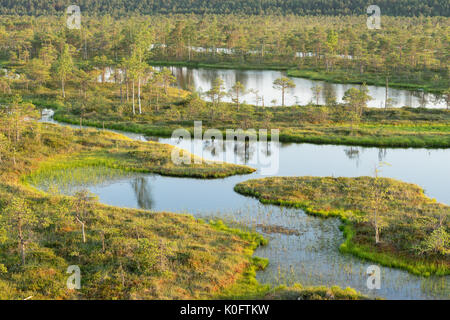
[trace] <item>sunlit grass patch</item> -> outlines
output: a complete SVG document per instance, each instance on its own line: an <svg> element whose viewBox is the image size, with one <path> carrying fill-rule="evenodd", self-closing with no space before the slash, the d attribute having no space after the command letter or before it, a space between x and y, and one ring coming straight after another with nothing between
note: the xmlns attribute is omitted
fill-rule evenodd
<svg viewBox="0 0 450 320"><path fill-rule="evenodd" d="M28 176L25 180L28 184L32 185L46 192L52 192L56 190L59 192L66 194L73 194L77 189L88 188L91 186L102 184L109 183L136 175L135 173L121 169L115 169L101 162L95 165L85 164L69 164L59 163L40 168L39 170Z"/></svg>
<svg viewBox="0 0 450 320"><path fill-rule="evenodd" d="M320 144L331 144L385 147L443 148L450 147L450 111L442 109L406 108L392 108L388 109L364 108L360 121L355 123L342 119L342 115L348 114L349 110L344 105L328 106L302 106L263 108L252 106L247 106L239 112L230 104L224 104L222 108L231 112L226 112L226 118L211 120L204 114L193 113L186 107L186 103L172 107L183 115L178 120L172 119L169 112L172 108L166 108L154 113L141 116L137 119L127 116L120 116L107 114L83 119L85 125L100 128L107 128L155 136L170 137L173 131L182 127L192 132L194 120L203 119L205 128L216 128L225 133L226 129L235 129L244 127L259 129L280 129L280 142L306 142ZM79 117L66 109L59 109L56 113L54 118L59 121L75 124L79 123ZM206 102L206 109L212 107Z"/></svg>

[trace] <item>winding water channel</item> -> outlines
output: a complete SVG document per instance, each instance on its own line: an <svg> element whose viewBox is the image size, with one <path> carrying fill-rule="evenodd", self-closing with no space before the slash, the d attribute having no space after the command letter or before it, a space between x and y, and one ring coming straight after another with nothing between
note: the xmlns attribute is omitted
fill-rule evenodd
<svg viewBox="0 0 450 320"><path fill-rule="evenodd" d="M139 174L105 183L88 185L89 190L98 195L101 202L115 206L191 214L197 217L213 217L249 226L264 234L269 240L269 244L256 250L255 255L268 258L270 263L267 269L258 273L257 278L261 283L290 284L296 282L306 285L349 286L371 296L379 296L390 299L450 299L449 277L419 277L400 270L382 267L381 289L375 291L366 288L366 268L373 264L348 255L341 254L338 249L343 240L339 220L334 218L324 219L306 215L301 209L289 209L271 205L260 204L258 200L240 195L233 191L233 187L241 181L263 177L260 170L277 155L279 166L276 176L356 176L371 175L374 167L380 160L391 164L383 169L382 175L417 184L426 190L427 195L443 203L450 204L450 149L386 149L290 143L265 143L259 142L247 144L229 140L222 145L210 140L184 140L143 136L138 134L120 132L131 138L143 141L151 140L177 146L210 160L225 160L238 164L247 164L259 170L252 174L213 180L165 177L152 174ZM290 235L283 233L264 233L264 226L278 226L293 231Z"/></svg>

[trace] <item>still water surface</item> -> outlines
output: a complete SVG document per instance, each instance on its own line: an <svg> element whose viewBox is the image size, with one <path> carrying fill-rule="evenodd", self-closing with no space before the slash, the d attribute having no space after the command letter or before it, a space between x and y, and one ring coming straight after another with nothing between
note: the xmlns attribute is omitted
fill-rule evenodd
<svg viewBox="0 0 450 320"><path fill-rule="evenodd" d="M177 77L176 86L188 90L195 90L200 93L204 99L208 100L206 93L211 87L214 80L218 78L224 79L224 91L229 92L232 86L238 81L243 84L247 93L241 96L241 101L250 104L261 106L278 106L282 104L281 92L273 87L273 80L286 75L285 71L261 70L246 70L179 67L171 66L172 74ZM311 102L316 103L316 99L313 95L311 88L317 85L322 88L318 101L321 105L325 104L326 96L334 95L338 102L343 102L342 98L347 90L353 87L359 88L359 85L347 84L339 84L302 78L290 77L297 87L286 92L285 101L286 106L299 105L305 105ZM421 91L411 91L400 89L388 88L388 98L391 99L390 106L395 107L410 106L408 107L446 108L446 103L433 94L427 94ZM368 106L376 108L385 107L386 96L385 87L367 86L372 100L368 102ZM105 81L110 82L114 81L112 68L108 68L105 77ZM231 102L231 97L225 96L222 100L226 102ZM160 71L163 67L153 67ZM101 83L101 75L97 80Z"/></svg>
<svg viewBox="0 0 450 320"><path fill-rule="evenodd" d="M252 89L257 90L257 94L253 93L249 93L243 96L241 100L251 104L262 106L264 101L265 106L281 105L281 94L279 90L273 88L273 81L278 78L286 75L284 71L261 70L210 69L204 68L170 67L173 73L177 78L177 84L180 88L187 89L195 88L199 92L207 92L211 87L213 80L219 77L224 80L225 91L229 91L236 81L240 82L245 86L246 90ZM339 102L342 102L342 98L345 92L352 87L359 87L359 85L329 83L327 82L293 77L291 78L296 85L294 89L289 90L286 96L286 105L304 105L316 100L313 95L311 88L314 86L319 85L322 89L319 100L319 104L325 104L325 96L329 94L334 94ZM388 98L392 99L391 107L401 107L405 106L416 107L423 106L429 108L446 108L444 101L436 101L436 96L432 94L425 94L419 91L411 91L399 89L389 88L388 93ZM368 106L377 108L385 106L385 87L368 86L369 94L373 99L368 104ZM229 102L231 101L231 97L226 97L222 100Z"/></svg>

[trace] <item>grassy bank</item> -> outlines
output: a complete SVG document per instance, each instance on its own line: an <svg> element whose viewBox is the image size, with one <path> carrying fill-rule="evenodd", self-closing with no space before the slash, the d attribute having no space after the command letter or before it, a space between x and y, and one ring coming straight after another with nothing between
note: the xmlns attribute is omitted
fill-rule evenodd
<svg viewBox="0 0 450 320"><path fill-rule="evenodd" d="M310 68L304 69L288 69L287 75L293 77L297 77L343 84L364 84L385 87L386 85L386 76L380 73L363 72L363 74L347 71L349 70L339 70L327 72L326 70L321 70ZM448 81L442 81L435 83L430 80L426 80L415 74L410 74L405 76L394 74L389 76L389 87L409 90L413 91L422 90L426 92L441 94L448 89L449 84Z"/></svg>
<svg viewBox="0 0 450 320"><path fill-rule="evenodd" d="M266 242L259 234L221 227L217 222L206 223L187 215L116 208L95 203L90 206L94 217L87 227L87 241L83 244L79 226L70 215L71 198L52 195L37 194L21 187L2 184L0 186L0 193L3 199L14 197L11 191L20 193L41 221L47 221L34 229L35 240L28 246L26 266L20 265L16 246L9 242L2 244L0 252L2 271L0 275L0 298L5 299L23 299L31 296L33 300L44 299L184 299L211 298L218 292L232 285L238 275L243 273L251 266L253 250L257 246ZM67 277L66 270L69 265L76 265L81 268L81 290L68 290L66 286Z"/></svg>
<svg viewBox="0 0 450 320"><path fill-rule="evenodd" d="M268 63L252 63L224 62L210 62L190 61L186 61L168 60L164 61L152 60L148 63L153 66L180 67L196 68L217 69L227 69L250 70L267 70L284 71L288 70L293 67L293 64L288 64L284 65Z"/></svg>
<svg viewBox="0 0 450 320"><path fill-rule="evenodd" d="M450 275L450 250L447 236L442 235L442 243L433 243L437 247L424 253L424 244L430 245L431 241L429 237L436 230L436 226L441 220L443 230L448 233L450 208L426 197L420 187L391 179L381 178L377 180L369 177L350 178L282 177L251 180L236 185L235 190L242 194L256 197L263 203L301 208L307 213L325 217L338 217L344 221L343 227L345 242L340 246L341 251L351 253L361 258L373 261L389 267L401 268L414 274L426 276L433 275ZM377 212L381 235L381 243L374 242L373 212ZM383 197L379 193L379 188L383 188Z"/></svg>
<svg viewBox="0 0 450 320"><path fill-rule="evenodd" d="M39 169L29 178L44 176L46 172L50 172L56 169L86 168L94 166L131 172L152 173L169 176L199 178L207 179L212 178L221 178L238 174L248 174L254 172L254 169L249 167L224 163L210 162L188 153L185 154L192 164L176 164L170 159L175 147L150 141L146 142L133 141L121 135L108 132L103 132L95 130L74 130L66 128L57 130L69 130L74 148L78 148L77 153L64 156L58 155L48 159L46 163L41 163ZM47 176L41 180L47 180Z"/></svg>
<svg viewBox="0 0 450 320"><path fill-rule="evenodd" d="M428 132L424 132L427 128L419 125L414 127L411 131L407 131L410 127L399 126L392 130L382 125L371 128L366 128L362 125L357 129L349 125L340 125L334 126L314 126L306 127L302 130L291 129L281 130L280 137L280 141L285 142L295 142L299 143L304 142L316 144L350 145L353 146L401 148L450 148L450 134L437 131ZM445 126L446 131L449 126Z"/></svg>
<svg viewBox="0 0 450 320"><path fill-rule="evenodd" d="M234 112L227 114L227 119L207 119L200 109L190 114L189 105L183 104L154 112L150 115L133 116L106 114L99 114L83 116L83 124L99 128L107 128L144 134L150 136L170 137L174 129L182 127L193 132L193 122L197 119L203 119L203 129L214 128L225 132L226 129L253 128L280 129L280 142L287 142L327 144L352 145L374 147L411 148L450 148L450 110L440 110L414 109L408 108L383 110L366 108L363 113L362 121L358 123L341 122L334 119L338 113L345 112L345 107L339 106L332 108L302 106L304 107L266 108L261 108L249 106L238 111L231 104L226 107ZM54 116L55 120L77 125L80 121L79 116L66 109L59 109ZM172 112L179 114L178 120L173 118ZM318 117L326 117L319 121Z"/></svg>

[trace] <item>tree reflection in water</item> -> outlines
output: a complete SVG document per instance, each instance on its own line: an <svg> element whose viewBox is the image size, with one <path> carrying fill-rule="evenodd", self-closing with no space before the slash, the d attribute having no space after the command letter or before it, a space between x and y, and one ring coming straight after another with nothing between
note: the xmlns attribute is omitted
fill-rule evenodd
<svg viewBox="0 0 450 320"><path fill-rule="evenodd" d="M220 140L217 143L214 138L210 140L204 140L203 149L204 152L210 152L211 156L215 158L216 156L220 156L222 154L223 150L223 142L222 144Z"/></svg>
<svg viewBox="0 0 450 320"><path fill-rule="evenodd" d="M204 155L207 151L215 159L219 158L222 161L227 161L227 157L226 154L227 150L232 150L235 158L240 160L237 162L241 163L248 164L250 160L254 158L257 147L257 142L252 142L247 139L244 141L230 140L222 142L218 140L213 139L209 140L203 140L203 151ZM270 154L270 151L267 153Z"/></svg>
<svg viewBox="0 0 450 320"><path fill-rule="evenodd" d="M351 160L355 160L357 164L358 167L359 165L361 152L364 151L364 148L354 147L344 148L344 152L349 159ZM378 162L382 162L386 159L387 155L387 149L385 148L378 148Z"/></svg>
<svg viewBox="0 0 450 320"><path fill-rule="evenodd" d="M139 206L139 208L144 209L152 209L153 204L153 200L151 194L151 190L146 177L137 177L131 181L131 185L135 194L137 202Z"/></svg>
<svg viewBox="0 0 450 320"><path fill-rule="evenodd" d="M379 148L378 151L378 158L379 162L383 162L384 160L387 156L387 149L385 148Z"/></svg>
<svg viewBox="0 0 450 320"><path fill-rule="evenodd" d="M355 147L344 148L344 152L349 159L351 160L355 160L357 165L357 167L359 167L360 153L360 149Z"/></svg>

